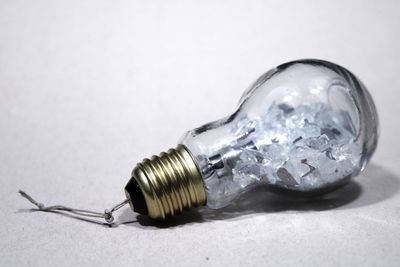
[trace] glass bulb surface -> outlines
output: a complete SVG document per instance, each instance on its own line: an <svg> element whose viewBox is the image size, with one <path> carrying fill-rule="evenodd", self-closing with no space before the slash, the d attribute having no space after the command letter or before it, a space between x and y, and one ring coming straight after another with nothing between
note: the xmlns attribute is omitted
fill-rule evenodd
<svg viewBox="0 0 400 267"><path fill-rule="evenodd" d="M238 108L232 115L200 127L186 133L180 142L188 148L197 162L205 183L207 196L207 206L211 208L220 208L229 204L241 194L259 185L268 184L273 187L299 192L310 193L336 188L360 173L368 162L376 147L378 138L378 121L376 109L370 94L360 81L349 71L335 64L319 60L299 60L278 66L260 77L241 97Z"/></svg>

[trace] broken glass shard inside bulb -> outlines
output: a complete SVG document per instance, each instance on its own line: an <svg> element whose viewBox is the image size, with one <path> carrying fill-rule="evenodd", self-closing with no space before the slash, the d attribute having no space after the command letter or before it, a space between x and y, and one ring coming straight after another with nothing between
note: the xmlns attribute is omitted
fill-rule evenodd
<svg viewBox="0 0 400 267"><path fill-rule="evenodd" d="M315 192L339 186L360 173L375 150L378 136L378 124L376 110L369 93L357 78L347 70L332 63L316 60L303 60L284 64L270 71L258 79L242 97L237 111L227 118L205 125L187 133L181 141L189 150L196 160L205 182L207 195L207 205L211 208L220 208L225 206L241 194L259 185L269 184L274 187L300 192Z"/></svg>
<svg viewBox="0 0 400 267"><path fill-rule="evenodd" d="M335 182L338 172L345 176L358 172L357 165L360 159L360 145L354 142L355 137L345 125L353 127L352 122L341 117L339 113L323 105L318 104L307 106L302 105L296 108L290 108L286 105L277 105L273 104L262 121L259 122L259 128L254 130L253 137L263 141L250 148L244 148L239 158L232 169L232 180L248 185L255 173L257 177L267 179L270 184L280 184L284 187L292 187L306 191L318 187L326 183ZM330 120L320 120L320 116L325 117L328 112Z"/></svg>

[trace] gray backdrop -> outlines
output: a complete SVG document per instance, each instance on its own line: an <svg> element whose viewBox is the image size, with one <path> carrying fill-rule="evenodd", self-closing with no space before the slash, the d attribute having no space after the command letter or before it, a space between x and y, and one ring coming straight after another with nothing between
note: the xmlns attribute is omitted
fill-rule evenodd
<svg viewBox="0 0 400 267"><path fill-rule="evenodd" d="M64 266L81 265L117 266L166 265L175 266L202 265L245 266L288 265L359 266L363 264L381 266L397 265L400 259L400 177L399 105L400 69L400 1L104 1L3 1L0 5L0 169L1 192L0 266ZM26 212L32 206L17 194L18 189L24 189L46 204L63 204L102 211L124 198L123 189L136 162L175 145L183 132L231 113L244 89L265 71L283 62L308 57L333 61L350 69L367 85L376 102L380 116L381 136L378 150L366 171L351 184L319 203L303 202L259 191L251 197L251 205L242 202L236 210L228 209L222 214L190 212L166 224L153 224L145 219L111 228L89 223L50 213ZM136 216L127 207L116 214L118 222L136 221Z"/></svg>

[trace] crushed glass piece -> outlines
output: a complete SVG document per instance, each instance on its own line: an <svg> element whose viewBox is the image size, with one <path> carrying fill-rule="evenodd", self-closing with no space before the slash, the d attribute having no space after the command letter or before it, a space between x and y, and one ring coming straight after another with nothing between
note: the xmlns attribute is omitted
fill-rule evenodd
<svg viewBox="0 0 400 267"><path fill-rule="evenodd" d="M244 136L248 136L255 145L252 149L243 148L232 170L232 179L228 184L233 188L242 188L261 180L266 181L271 184L276 184L286 187L306 191L312 190L337 181L357 171L361 155L361 148L354 142L356 133L354 125L348 112L343 110L334 110L321 103L309 105L301 105L295 108L286 104L272 105L264 117L252 121L247 117L242 118L236 130L241 129Z"/></svg>

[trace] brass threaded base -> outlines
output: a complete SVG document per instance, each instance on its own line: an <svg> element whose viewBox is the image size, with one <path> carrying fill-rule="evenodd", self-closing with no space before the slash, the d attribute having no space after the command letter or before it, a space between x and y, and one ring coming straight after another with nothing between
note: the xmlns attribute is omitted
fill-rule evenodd
<svg viewBox="0 0 400 267"><path fill-rule="evenodd" d="M145 159L134 168L132 172L132 176L137 182L143 194L147 206L148 216L154 219L164 219L191 207L205 205L206 201L206 195L204 182L199 170L189 151L182 145L178 145L177 149L169 149L168 152L163 152L158 156L154 156L149 159ZM129 203L134 206L136 203Z"/></svg>

